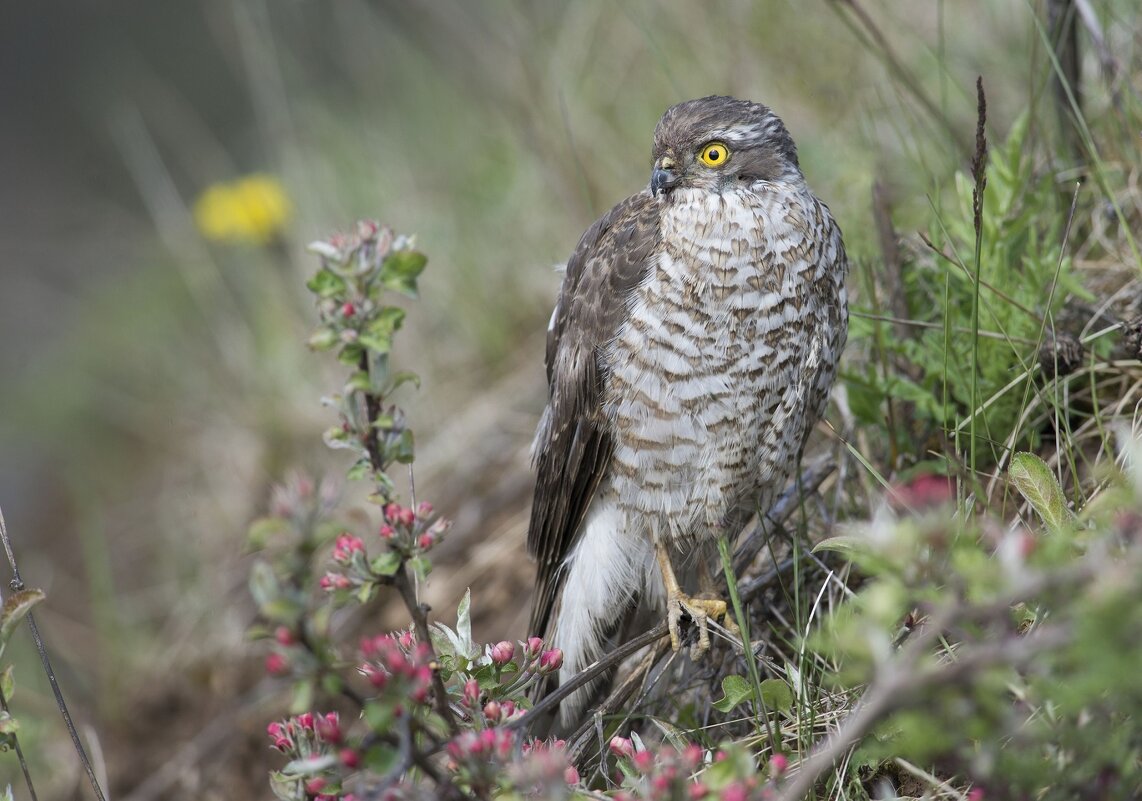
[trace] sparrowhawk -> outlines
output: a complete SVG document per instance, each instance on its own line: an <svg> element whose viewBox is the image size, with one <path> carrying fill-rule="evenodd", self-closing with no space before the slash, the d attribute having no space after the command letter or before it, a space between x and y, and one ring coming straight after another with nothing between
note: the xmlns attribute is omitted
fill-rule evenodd
<svg viewBox="0 0 1142 801"><path fill-rule="evenodd" d="M735 535L755 508L766 509L790 476L810 432L824 410L847 334L846 257L840 230L826 206L811 192L800 170L795 145L783 122L766 105L725 97L707 97L671 106L655 128L650 185L609 210L586 231L568 262L548 332L546 361L549 395L532 450L537 475L527 544L539 566L530 631L564 650L561 683L599 657L638 607L666 611L674 649L679 648L679 618L686 613L700 624L700 649L708 646L705 616L724 614L725 604L685 595L676 577L686 558L723 531ZM560 705L560 727L572 726L593 696L590 685L574 693Z"/></svg>

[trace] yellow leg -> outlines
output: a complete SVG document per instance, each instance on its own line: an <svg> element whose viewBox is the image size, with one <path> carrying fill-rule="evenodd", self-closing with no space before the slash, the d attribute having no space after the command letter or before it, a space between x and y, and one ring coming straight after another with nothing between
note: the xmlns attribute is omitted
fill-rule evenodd
<svg viewBox="0 0 1142 801"><path fill-rule="evenodd" d="M708 618L724 618L727 626L737 628L729 616L727 603L721 599L686 596L682 591L675 575L667 546L661 542L656 542L656 554L663 580L667 598L667 621L673 650L678 651L681 645L680 630L680 620L684 610L697 625L699 632L698 642L691 648L691 657L696 659L701 657L710 647L708 624Z"/></svg>

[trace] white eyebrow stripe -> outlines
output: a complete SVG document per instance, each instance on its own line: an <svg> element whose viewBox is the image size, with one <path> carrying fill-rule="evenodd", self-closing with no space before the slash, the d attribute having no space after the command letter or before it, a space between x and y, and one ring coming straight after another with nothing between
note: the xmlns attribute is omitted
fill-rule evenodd
<svg viewBox="0 0 1142 801"><path fill-rule="evenodd" d="M762 124L748 124L713 130L709 134L706 141L720 140L729 143L737 143L758 138L766 131L766 126Z"/></svg>

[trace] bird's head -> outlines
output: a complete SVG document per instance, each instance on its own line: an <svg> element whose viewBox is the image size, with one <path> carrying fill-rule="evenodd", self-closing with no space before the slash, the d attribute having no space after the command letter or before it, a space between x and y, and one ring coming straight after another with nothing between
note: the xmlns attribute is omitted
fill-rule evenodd
<svg viewBox="0 0 1142 801"><path fill-rule="evenodd" d="M720 96L711 96L676 104L665 112L655 130L650 190L653 195L666 194L679 187L695 188L717 193L748 190L759 181L795 180L801 176L795 145L782 121L766 105Z"/></svg>

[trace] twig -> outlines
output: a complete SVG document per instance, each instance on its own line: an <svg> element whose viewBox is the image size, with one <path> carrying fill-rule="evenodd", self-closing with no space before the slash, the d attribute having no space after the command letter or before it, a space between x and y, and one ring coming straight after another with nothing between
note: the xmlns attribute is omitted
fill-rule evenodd
<svg viewBox="0 0 1142 801"><path fill-rule="evenodd" d="M430 650L430 662L434 666L432 671L434 694L434 701L438 714L442 717L451 733L456 734L459 730L454 716L448 702L448 696L439 670L435 667L437 663L435 651L432 646L427 621L428 606L418 602L409 579L406 565L402 562L394 577L394 583L411 615L416 629L418 641L425 644Z"/></svg>
<svg viewBox="0 0 1142 801"><path fill-rule="evenodd" d="M105 796L100 786L92 765L82 744L65 702L42 638L35 623L33 613L27 612L27 623L40 657L41 663L48 679L60 712L96 797L101 801L105 801ZM10 586L16 593L24 590L25 586L19 574L18 567L6 528L1 508L0 511L0 537L13 574ZM20 758L31 795L35 799L35 793L21 753Z"/></svg>

